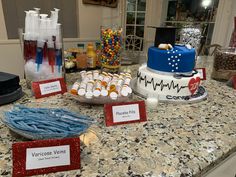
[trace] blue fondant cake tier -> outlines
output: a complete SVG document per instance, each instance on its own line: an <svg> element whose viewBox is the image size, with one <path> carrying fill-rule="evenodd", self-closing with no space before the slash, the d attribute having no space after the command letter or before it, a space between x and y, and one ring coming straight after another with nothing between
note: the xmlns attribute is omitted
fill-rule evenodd
<svg viewBox="0 0 236 177"><path fill-rule="evenodd" d="M148 50L148 60L147 64L148 68L159 71L164 72L169 72L174 73L178 72L179 73L183 73L192 72L195 66L195 49L189 49L184 46L179 45L175 45L171 50L162 50L156 47L150 47Z"/></svg>

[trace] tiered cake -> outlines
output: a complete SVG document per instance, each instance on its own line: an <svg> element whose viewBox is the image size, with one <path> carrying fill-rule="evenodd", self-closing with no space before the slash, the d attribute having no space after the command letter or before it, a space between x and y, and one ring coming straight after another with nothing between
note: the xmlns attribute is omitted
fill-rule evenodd
<svg viewBox="0 0 236 177"><path fill-rule="evenodd" d="M154 95L165 96L167 99L179 96L190 96L196 93L200 84L200 74L194 70L195 64L195 50L188 45L175 45L173 41L162 39L158 41L158 39L156 36L155 46L148 49L148 60L147 65L143 65L139 68L137 76L137 91L141 90L147 95ZM163 35L159 34L165 30L165 28L157 28L157 35Z"/></svg>

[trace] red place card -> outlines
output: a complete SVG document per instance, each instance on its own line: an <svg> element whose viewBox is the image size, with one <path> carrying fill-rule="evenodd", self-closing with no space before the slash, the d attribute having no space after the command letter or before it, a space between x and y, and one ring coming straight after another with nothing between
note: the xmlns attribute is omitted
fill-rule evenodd
<svg viewBox="0 0 236 177"><path fill-rule="evenodd" d="M104 106L104 112L105 116L106 126L110 126L124 124L147 121L146 114L145 102L143 101L137 101L135 102L116 103L106 104Z"/></svg>
<svg viewBox="0 0 236 177"><path fill-rule="evenodd" d="M233 88L236 89L236 76L233 76Z"/></svg>
<svg viewBox="0 0 236 177"><path fill-rule="evenodd" d="M206 69L204 68L195 68L195 70L197 70L200 75L200 79L202 80L206 80Z"/></svg>
<svg viewBox="0 0 236 177"><path fill-rule="evenodd" d="M36 175L69 170L80 169L80 138L67 138L65 139L58 139L44 140L24 142L15 143L12 145L13 165L13 177L19 177Z"/></svg>
<svg viewBox="0 0 236 177"><path fill-rule="evenodd" d="M58 94L62 94L66 92L67 92L67 88L65 83L64 78L56 78L58 79L44 80L46 81L33 82L32 85L32 89L34 93L36 99L50 96Z"/></svg>

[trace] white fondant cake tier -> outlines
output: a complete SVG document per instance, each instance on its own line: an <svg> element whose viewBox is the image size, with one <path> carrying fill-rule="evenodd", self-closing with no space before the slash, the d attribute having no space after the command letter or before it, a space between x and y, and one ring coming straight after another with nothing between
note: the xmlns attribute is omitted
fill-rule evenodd
<svg viewBox="0 0 236 177"><path fill-rule="evenodd" d="M178 78L173 75L166 75L153 72L149 70L148 69L146 65L142 65L139 69L137 77L137 87L138 91L140 89L147 92L147 94L156 95L160 95L181 96L188 96L192 95L197 91L200 84L200 74L195 71L194 70L191 76L185 76Z"/></svg>

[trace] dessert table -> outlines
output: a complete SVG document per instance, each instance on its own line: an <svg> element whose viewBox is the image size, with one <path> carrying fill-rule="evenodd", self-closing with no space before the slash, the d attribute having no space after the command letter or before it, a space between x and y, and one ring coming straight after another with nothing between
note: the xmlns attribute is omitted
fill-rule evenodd
<svg viewBox="0 0 236 177"><path fill-rule="evenodd" d="M229 87L224 83L213 80L210 78L212 62L212 58L208 57L202 57L198 59L197 67L205 67L207 74L207 80L202 82L208 93L208 99L199 103L189 104L175 104L159 103L157 109L151 111L147 110L147 122L130 124L108 127L105 126L103 110L103 105L93 105L81 104L69 94L59 95L35 100L31 95L31 91L26 88L26 84L24 80L21 81L25 95L19 100L12 104L5 105L0 107L0 118L2 118L4 111L10 110L14 104L21 104L32 107L61 108L66 108L70 110L80 112L93 118L97 121L86 133L81 136L81 169L77 170L54 173L39 176L54 176L109 177L126 177L130 176L141 177L173 177L200 176L227 157L236 151L236 91ZM24 141L30 141L11 132L0 120L0 176L12 176L12 143ZM66 74L66 80L69 86L74 82L79 75L78 73ZM130 69L135 77L139 65L125 66ZM133 100L140 100L140 97L133 95Z"/></svg>

